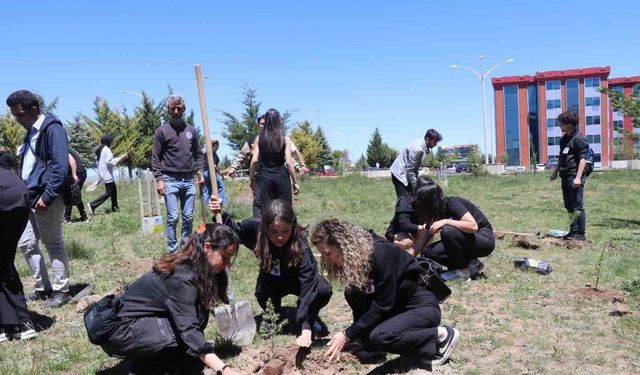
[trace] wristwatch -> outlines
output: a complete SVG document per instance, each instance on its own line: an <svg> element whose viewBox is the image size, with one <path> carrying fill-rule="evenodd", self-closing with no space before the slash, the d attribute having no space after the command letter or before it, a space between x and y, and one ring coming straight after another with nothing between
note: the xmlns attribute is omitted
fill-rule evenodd
<svg viewBox="0 0 640 375"><path fill-rule="evenodd" d="M227 367L229 367L228 363L227 365L226 363L223 367L216 371L216 375L222 375L224 371Z"/></svg>

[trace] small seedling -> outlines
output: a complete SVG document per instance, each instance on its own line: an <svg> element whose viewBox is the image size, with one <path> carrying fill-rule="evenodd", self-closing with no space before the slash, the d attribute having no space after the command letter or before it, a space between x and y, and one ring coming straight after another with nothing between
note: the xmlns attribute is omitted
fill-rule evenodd
<svg viewBox="0 0 640 375"><path fill-rule="evenodd" d="M275 344L274 339L276 335L282 331L287 322L281 318L280 314L276 311L271 300L269 300L265 311L262 316L262 322L260 326L260 335L265 339L270 340L270 345L271 351L269 359L272 359L275 353Z"/></svg>

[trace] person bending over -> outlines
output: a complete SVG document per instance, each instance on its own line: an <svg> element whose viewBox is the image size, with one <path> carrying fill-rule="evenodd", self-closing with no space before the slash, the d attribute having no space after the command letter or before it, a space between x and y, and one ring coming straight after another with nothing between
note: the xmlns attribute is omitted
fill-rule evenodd
<svg viewBox="0 0 640 375"><path fill-rule="evenodd" d="M331 286L318 272L317 262L308 244L304 228L298 224L296 216L290 204L282 200L272 200L263 213L261 220L250 219L235 223L228 214L223 213L223 223L238 233L241 243L254 252L259 261L260 269L256 285L256 298L262 308L265 310L270 299L276 311L281 311L281 298L290 294L298 296L296 316L296 321L302 330L296 341L299 347L310 347L314 332L321 329L316 323L319 311L328 303L332 294ZM220 199L211 198L210 207L214 214L221 212Z"/></svg>
<svg viewBox="0 0 640 375"><path fill-rule="evenodd" d="M153 263L153 269L128 286L122 295L117 298L112 311L117 315L110 325L106 338L99 344L108 355L134 359L129 373L140 374L201 374L204 365L220 374L229 375L242 373L229 367L215 354L213 345L203 335L209 319L209 309L219 303L228 303L226 291L228 283L224 268L229 266L238 249L238 238L232 230L221 224L206 224L190 237L180 251L166 254ZM100 305L99 301L92 309Z"/></svg>
<svg viewBox="0 0 640 375"><path fill-rule="evenodd" d="M330 341L326 356L331 360L340 358L340 354L346 343L360 339L365 348L400 354L416 355L433 365L440 365L446 361L459 337L459 331L449 326L440 326L441 315L438 299L420 280L423 271L415 258L385 239L356 225L336 219L321 221L314 229L311 240L320 252L322 265L331 279L342 281L345 288L345 298L353 312L353 323L343 332L336 333Z"/></svg>
<svg viewBox="0 0 640 375"><path fill-rule="evenodd" d="M400 152L392 164L390 168L392 175L392 181L398 198L411 191L415 186L417 176L423 160L439 142L443 139L441 134L434 129L429 129L425 134L423 139L415 140Z"/></svg>

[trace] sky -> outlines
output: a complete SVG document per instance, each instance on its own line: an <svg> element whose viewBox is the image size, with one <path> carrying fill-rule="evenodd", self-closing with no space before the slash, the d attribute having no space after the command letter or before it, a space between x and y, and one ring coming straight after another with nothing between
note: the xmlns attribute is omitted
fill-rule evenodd
<svg viewBox="0 0 640 375"><path fill-rule="evenodd" d="M354 163L365 150L376 126L387 144L399 150L433 127L443 134L445 145L475 143L484 150L480 78L467 71L449 67L454 63L480 71L479 55L483 55L485 70L512 57L515 61L495 68L485 83L488 136L492 140L494 117L491 77L532 74L539 71L604 66L611 66L611 77L640 76L640 27L636 26L640 13L640 1L528 1L498 0L489 2L432 0L369 1L277 1L191 1L137 0L84 1L58 0L54 1L4 2L0 9L0 36L6 49L0 60L0 93L5 99L12 91L25 88L40 93L48 100L59 97L56 115L70 121L77 112L92 115L93 100L98 95L117 108L132 111L140 98L122 91L146 92L158 101L164 97L170 84L196 112L196 126L201 124L194 65L200 63L204 75L209 124L213 137L220 137L222 110L241 115L243 92L247 87L256 90L263 112L270 108L293 111L292 122L309 120L314 128L321 125L332 149L347 149ZM223 138L219 155L235 155Z"/></svg>

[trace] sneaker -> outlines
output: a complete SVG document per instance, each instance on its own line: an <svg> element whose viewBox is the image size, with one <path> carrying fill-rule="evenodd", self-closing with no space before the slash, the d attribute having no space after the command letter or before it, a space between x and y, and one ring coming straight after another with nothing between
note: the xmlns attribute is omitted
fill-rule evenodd
<svg viewBox="0 0 640 375"><path fill-rule="evenodd" d="M19 325L15 326L14 331L10 334L13 339L20 340L24 340L33 338L37 336L37 334L34 328L32 321L22 321Z"/></svg>
<svg viewBox="0 0 640 375"><path fill-rule="evenodd" d="M581 241L586 241L586 237L584 234L578 233L572 233L565 238L566 240Z"/></svg>
<svg viewBox="0 0 640 375"><path fill-rule="evenodd" d="M45 304L46 308L58 308L62 306L68 302L71 298L69 294L68 293L58 292L54 292L50 298L49 298Z"/></svg>
<svg viewBox="0 0 640 375"><path fill-rule="evenodd" d="M471 259L468 266L469 270L469 275L471 279L476 279L477 276L482 273L482 272L484 268L484 264L477 258L472 258L474 259Z"/></svg>
<svg viewBox="0 0 640 375"><path fill-rule="evenodd" d="M442 342L437 342L437 351L435 356L431 362L432 366L437 366L441 365L445 363L449 357L453 348L458 340L460 336L459 332L454 328L450 326L446 325L444 327L447 331L447 335L446 339Z"/></svg>
<svg viewBox="0 0 640 375"><path fill-rule="evenodd" d="M72 223L72 220L69 218L64 218L63 220L63 224L67 224Z"/></svg>
<svg viewBox="0 0 640 375"><path fill-rule="evenodd" d="M51 290L36 290L35 292L26 296L26 300L29 302L35 302L39 300L47 300L51 296L52 292Z"/></svg>
<svg viewBox="0 0 640 375"><path fill-rule="evenodd" d="M4 342L9 340L9 336L6 333L4 329L5 328L0 328L0 343Z"/></svg>
<svg viewBox="0 0 640 375"><path fill-rule="evenodd" d="M89 223L90 221L88 217L84 217L86 218L82 218L79 220L83 223Z"/></svg>

